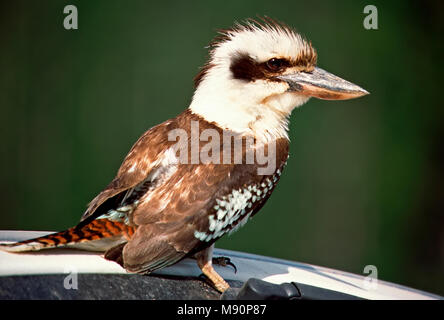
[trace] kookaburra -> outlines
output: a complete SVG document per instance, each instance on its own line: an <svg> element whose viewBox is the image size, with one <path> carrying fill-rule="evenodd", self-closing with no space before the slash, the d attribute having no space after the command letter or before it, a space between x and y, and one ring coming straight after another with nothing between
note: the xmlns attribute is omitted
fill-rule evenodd
<svg viewBox="0 0 444 320"><path fill-rule="evenodd" d="M92 200L77 226L64 231L17 243L1 245L1 249L12 252L31 251L59 247L69 247L106 252L103 257L117 262L131 273L149 273L173 264L187 257L194 257L203 273L220 293L229 288L228 284L212 267L212 252L215 241L243 225L261 209L273 191L287 162L289 145L288 122L292 110L308 101L310 97L331 100L351 99L367 94L365 90L317 67L317 54L311 44L289 27L265 17L259 21L249 20L221 32L210 45L209 59L195 78L195 90L190 106L175 118L166 121L146 131L133 146L111 183ZM265 154L270 163L263 162ZM237 145L232 139L240 139Z"/></svg>

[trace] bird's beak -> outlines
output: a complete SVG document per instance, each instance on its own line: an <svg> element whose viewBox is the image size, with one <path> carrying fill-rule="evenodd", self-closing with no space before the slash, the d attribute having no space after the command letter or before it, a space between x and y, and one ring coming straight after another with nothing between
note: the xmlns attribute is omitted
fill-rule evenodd
<svg viewBox="0 0 444 320"><path fill-rule="evenodd" d="M343 100L356 98L370 93L356 85L334 75L320 68L316 67L312 72L298 72L285 75L277 76L278 79L286 81L290 86L289 91L296 92L300 94L321 99L330 100Z"/></svg>

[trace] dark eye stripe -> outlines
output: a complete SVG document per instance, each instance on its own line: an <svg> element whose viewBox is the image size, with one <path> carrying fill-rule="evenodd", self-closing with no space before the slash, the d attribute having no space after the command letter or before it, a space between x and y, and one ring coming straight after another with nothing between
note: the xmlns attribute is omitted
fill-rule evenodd
<svg viewBox="0 0 444 320"><path fill-rule="evenodd" d="M279 58L273 58L267 61L262 63L258 63L251 58L248 54L244 53L240 54L233 55L230 67L230 71L232 72L233 78L241 80L252 81L260 79L265 79L274 76L278 73L284 71L288 67L292 65L287 59Z"/></svg>
<svg viewBox="0 0 444 320"><path fill-rule="evenodd" d="M262 79L266 78L266 74L264 69L259 66L255 61L246 54L238 54L240 55L235 55L232 59L230 67L230 71L232 72L234 78L240 80L253 81L258 79Z"/></svg>

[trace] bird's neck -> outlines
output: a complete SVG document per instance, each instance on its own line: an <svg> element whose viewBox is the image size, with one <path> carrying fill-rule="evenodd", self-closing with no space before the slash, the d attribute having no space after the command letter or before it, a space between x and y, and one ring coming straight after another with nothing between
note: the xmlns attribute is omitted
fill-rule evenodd
<svg viewBox="0 0 444 320"><path fill-rule="evenodd" d="M208 122L213 122L218 126L224 130L228 130L247 135L253 135L264 142L281 138L288 139L288 121L290 112L283 112L278 109L268 105L269 101L258 101L252 97L245 96L240 92L228 94L228 93L215 90L203 92L198 88L195 93L193 100L189 108L191 112L200 116Z"/></svg>

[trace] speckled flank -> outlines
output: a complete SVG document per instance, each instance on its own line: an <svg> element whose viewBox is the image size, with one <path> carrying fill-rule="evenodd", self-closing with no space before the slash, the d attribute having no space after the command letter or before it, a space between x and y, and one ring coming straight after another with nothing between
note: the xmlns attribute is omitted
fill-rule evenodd
<svg viewBox="0 0 444 320"><path fill-rule="evenodd" d="M197 231L194 232L194 236L201 241L209 242L214 239L218 239L226 233L230 234L237 230L249 220L254 209L254 205L269 197L281 174L281 170L278 169L273 176L265 178L261 183L250 185L242 189L234 189L231 193L216 200L216 204L213 208L216 213L209 215L209 226L207 232Z"/></svg>

